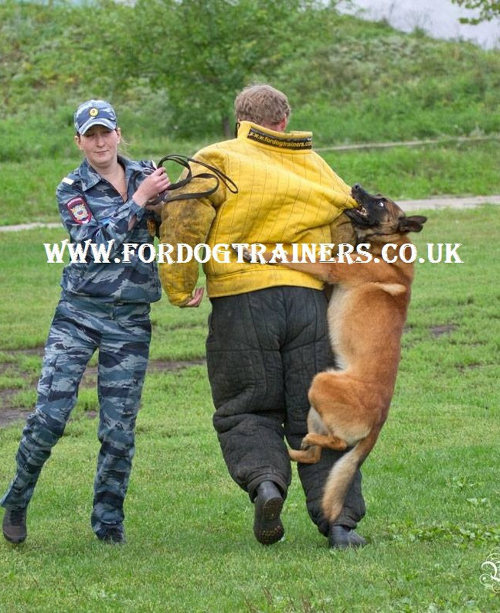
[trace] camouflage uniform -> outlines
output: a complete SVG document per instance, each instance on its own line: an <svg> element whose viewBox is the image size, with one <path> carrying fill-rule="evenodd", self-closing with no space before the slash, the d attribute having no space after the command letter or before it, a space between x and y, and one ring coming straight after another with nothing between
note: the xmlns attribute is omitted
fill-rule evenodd
<svg viewBox="0 0 500 613"><path fill-rule="evenodd" d="M76 402L78 389L83 373L94 351L99 348L98 377L98 393L100 408L98 436L101 443L94 487L94 500L91 521L94 532L123 521L123 508L134 452L134 427L147 365L151 332L149 316L150 303L161 298L161 290L155 262L145 263L134 254L130 255L129 262L121 262L123 242L142 244L153 242L147 228L147 212L133 201L132 196L152 167L150 162L136 162L119 158L126 172L128 199L124 203L113 187L96 173L86 160L57 187L57 198L62 220L73 242L83 244L88 240L99 245L114 241L109 263L97 263L89 255L86 262L68 264L63 271L61 297L54 316L46 345L35 410L28 418L17 454L17 473L0 503L4 507L26 507L31 499L39 474L54 445L62 435L67 421ZM138 221L130 231L128 226L134 215Z"/></svg>

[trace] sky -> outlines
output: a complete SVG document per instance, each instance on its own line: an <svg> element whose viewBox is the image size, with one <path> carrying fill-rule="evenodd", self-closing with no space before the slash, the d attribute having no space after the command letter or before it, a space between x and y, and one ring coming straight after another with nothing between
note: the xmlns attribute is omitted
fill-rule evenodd
<svg viewBox="0 0 500 613"><path fill-rule="evenodd" d="M355 10L347 10L342 2L338 8L346 12L356 14L357 9L364 12L359 15L370 19L379 20L385 18L393 27L405 31L411 31L416 28L420 28L436 38L470 40L485 48L500 48L500 19L482 23L476 26L460 24L459 17L474 17L479 12L459 7L448 0L353 0Z"/></svg>

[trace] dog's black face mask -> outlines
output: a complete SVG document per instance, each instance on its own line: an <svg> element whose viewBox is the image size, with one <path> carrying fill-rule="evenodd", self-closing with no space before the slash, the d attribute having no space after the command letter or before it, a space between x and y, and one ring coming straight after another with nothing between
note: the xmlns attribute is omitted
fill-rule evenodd
<svg viewBox="0 0 500 613"><path fill-rule="evenodd" d="M365 236L374 235L387 235L395 233L402 234L409 232L420 232L427 218L422 216L415 216L407 217L399 206L389 199L380 194L372 195L367 193L358 183L351 188L351 194L358 204L358 208L346 209L345 212L352 222L357 232L358 236L361 234Z"/></svg>
<svg viewBox="0 0 500 613"><path fill-rule="evenodd" d="M373 227L379 225L386 217L385 205L388 200L379 194L373 195L367 193L358 183L351 188L351 194L358 204L358 208L348 209L345 210L346 215L348 216L356 227L365 228Z"/></svg>

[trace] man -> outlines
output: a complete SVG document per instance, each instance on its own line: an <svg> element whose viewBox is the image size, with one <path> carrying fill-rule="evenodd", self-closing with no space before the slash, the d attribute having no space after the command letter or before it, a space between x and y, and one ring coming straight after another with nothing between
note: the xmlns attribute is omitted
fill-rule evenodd
<svg viewBox="0 0 500 613"><path fill-rule="evenodd" d="M293 448L298 448L307 431L306 419L309 408L307 392L314 374L332 365L326 318L327 301L320 281L309 275L280 266L250 265L239 261L235 254L227 264L213 257L205 265L208 295L212 304L206 348L208 371L215 408L214 422L225 461L232 477L249 495L255 506L254 535L260 543L268 545L279 541L285 532L279 515L291 480L291 469L284 436ZM237 138L204 148L194 157L218 168L236 183L239 192L233 193L223 185L208 197L166 204L160 234L163 243L209 244L261 243L272 249L278 242L289 248L295 243L336 243L336 225L343 210L355 205L350 189L312 149L311 132L285 132L290 116L290 107L284 94L268 85L255 85L243 90L235 100ZM330 526L321 511L322 488L332 466L342 453L324 449L319 464L298 466L310 516L333 548L360 547L366 541L353 531L365 511L358 472L346 499L345 508L334 525ZM194 290L198 277L198 263L194 260L187 263L160 263L160 278L171 303L181 307L198 306L204 290ZM203 178L197 187L204 192Z"/></svg>

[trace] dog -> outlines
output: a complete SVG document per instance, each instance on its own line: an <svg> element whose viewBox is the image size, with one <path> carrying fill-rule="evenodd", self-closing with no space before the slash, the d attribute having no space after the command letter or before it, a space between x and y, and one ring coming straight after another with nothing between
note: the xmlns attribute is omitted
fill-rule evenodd
<svg viewBox="0 0 500 613"><path fill-rule="evenodd" d="M397 256L399 250L411 244L406 235L410 232L420 232L427 218L419 215L407 216L395 202L379 194L370 196L359 184L350 190L359 207L345 210L353 226L357 245L363 244L366 249L362 263L345 261L296 263L280 261L279 264L310 274L334 286L328 308L328 322L331 345L337 361L337 368L318 373L313 379L308 394L310 409L307 420L308 432L302 441L300 450L289 449L290 459L303 463L315 463L319 461L323 448L348 451L335 463L327 479L322 500L322 511L331 524L340 515L346 494L355 474L374 446L387 416L393 394L400 358L401 337L407 314L414 271L412 258L403 252L403 258ZM272 258L266 253L266 261Z"/></svg>

